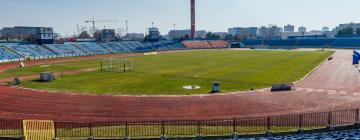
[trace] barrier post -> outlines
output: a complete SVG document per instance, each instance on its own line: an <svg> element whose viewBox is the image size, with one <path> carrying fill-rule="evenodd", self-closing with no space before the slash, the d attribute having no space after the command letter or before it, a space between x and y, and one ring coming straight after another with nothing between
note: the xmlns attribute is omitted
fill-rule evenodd
<svg viewBox="0 0 360 140"><path fill-rule="evenodd" d="M199 140L201 139L201 122L199 119L197 122L197 132L196 139Z"/></svg>
<svg viewBox="0 0 360 140"><path fill-rule="evenodd" d="M236 140L238 139L238 135L236 131L236 119L234 116L233 121L233 139Z"/></svg>
<svg viewBox="0 0 360 140"><path fill-rule="evenodd" d="M266 134L268 137L272 136L271 127L272 123L271 125L271 118L269 115L267 118L267 130Z"/></svg>
<svg viewBox="0 0 360 140"><path fill-rule="evenodd" d="M101 62L101 69L100 69L102 72L103 68L103 60L101 60L100 64Z"/></svg>
<svg viewBox="0 0 360 140"><path fill-rule="evenodd" d="M92 131L93 127L92 129L92 123L90 121L89 126L89 136L88 140L94 140L93 134Z"/></svg>
<svg viewBox="0 0 360 140"><path fill-rule="evenodd" d="M165 126L164 121L161 121L161 134L160 138L161 140L165 140L166 139L165 132Z"/></svg>
<svg viewBox="0 0 360 140"><path fill-rule="evenodd" d="M299 130L298 131L300 134L303 133L303 114L300 114L299 117Z"/></svg>
<svg viewBox="0 0 360 140"><path fill-rule="evenodd" d="M21 134L23 134L23 139L25 140L25 134L24 136L25 131L24 133L24 127L21 127ZM21 121L21 126L24 126L24 121Z"/></svg>
<svg viewBox="0 0 360 140"><path fill-rule="evenodd" d="M58 140L59 139L58 136L57 129L56 122L54 122L54 132L55 136L54 140Z"/></svg>
<svg viewBox="0 0 360 140"><path fill-rule="evenodd" d="M360 120L359 116L360 117L359 113L360 113L359 108L358 107L356 110L356 122L359 122Z"/></svg>
<svg viewBox="0 0 360 140"><path fill-rule="evenodd" d="M327 128L330 132L331 131L333 130L332 123L332 118L333 120L332 116L332 112L330 110L328 113L328 124Z"/></svg>
<svg viewBox="0 0 360 140"><path fill-rule="evenodd" d="M356 110L356 117L355 128L359 129L360 127L360 111L358 107Z"/></svg>
<svg viewBox="0 0 360 140"><path fill-rule="evenodd" d="M125 125L125 140L129 140L130 139L129 135L128 126L128 122L126 120Z"/></svg>
<svg viewBox="0 0 360 140"><path fill-rule="evenodd" d="M236 133L236 127L235 129L236 122L236 118L234 116L232 123L233 121L232 125L233 123L233 133Z"/></svg>

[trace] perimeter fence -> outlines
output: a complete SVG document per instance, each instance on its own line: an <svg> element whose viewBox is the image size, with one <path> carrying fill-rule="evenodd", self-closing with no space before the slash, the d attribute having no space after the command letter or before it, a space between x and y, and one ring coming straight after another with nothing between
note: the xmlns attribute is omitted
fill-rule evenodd
<svg viewBox="0 0 360 140"><path fill-rule="evenodd" d="M242 118L215 119L211 120L156 120L128 121L106 122L68 122L54 121L54 130L55 138L62 139L113 139L136 138L159 138L200 137L223 136L232 136L251 135L288 132L301 132L309 130L331 129L332 128L342 126L354 126L360 122L359 115L359 109L351 109L345 110L314 113L260 117ZM14 120L0 119L0 137L24 137L23 120Z"/></svg>

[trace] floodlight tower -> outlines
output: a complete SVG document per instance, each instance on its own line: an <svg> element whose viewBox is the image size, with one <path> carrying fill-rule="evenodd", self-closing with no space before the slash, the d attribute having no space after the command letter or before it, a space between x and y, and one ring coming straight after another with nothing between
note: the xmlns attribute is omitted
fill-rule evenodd
<svg viewBox="0 0 360 140"><path fill-rule="evenodd" d="M195 29L196 25L195 16L195 8L196 10L195 4L195 0L190 0L191 4L191 38L194 39L195 35Z"/></svg>
<svg viewBox="0 0 360 140"><path fill-rule="evenodd" d="M125 20L126 28L126 35L130 34L129 33L128 28L129 30L128 25L128 20Z"/></svg>

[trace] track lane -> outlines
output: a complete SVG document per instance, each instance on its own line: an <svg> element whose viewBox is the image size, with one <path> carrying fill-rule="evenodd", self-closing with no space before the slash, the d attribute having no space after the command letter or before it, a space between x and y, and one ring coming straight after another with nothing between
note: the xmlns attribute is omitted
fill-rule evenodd
<svg viewBox="0 0 360 140"><path fill-rule="evenodd" d="M347 50L337 50L332 61L326 62L310 75L302 81L296 84L297 90L289 92L272 93L268 90L262 90L243 92L232 94L205 96L161 96L157 97L151 96L147 97L131 96L104 96L82 95L75 95L32 90L16 88L3 85L0 86L0 118L33 119L48 119L64 121L112 121L128 119L130 120L143 119L199 119L233 117L242 117L261 116L323 111L335 109L344 109L360 107L360 76L357 70L351 66L349 58L352 52ZM71 59L61 60L49 60L33 61L26 65L38 65L59 62L76 61ZM0 65L0 71L16 67L17 64ZM103 57L111 57L111 55L106 56L97 56L78 59L96 59Z"/></svg>

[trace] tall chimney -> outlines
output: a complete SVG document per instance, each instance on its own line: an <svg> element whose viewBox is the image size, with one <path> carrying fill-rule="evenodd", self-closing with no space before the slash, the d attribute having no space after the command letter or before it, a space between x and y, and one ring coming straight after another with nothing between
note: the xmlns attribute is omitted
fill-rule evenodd
<svg viewBox="0 0 360 140"><path fill-rule="evenodd" d="M196 23L195 18L195 7L196 9L195 4L195 0L191 0L191 36L190 36L193 40L195 37L195 32L196 28L195 30Z"/></svg>

